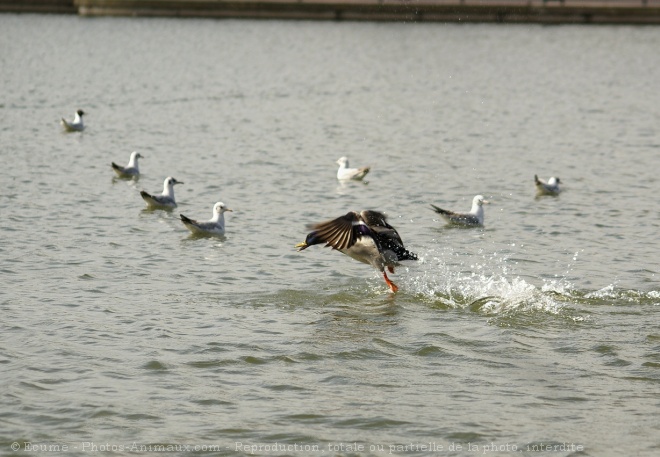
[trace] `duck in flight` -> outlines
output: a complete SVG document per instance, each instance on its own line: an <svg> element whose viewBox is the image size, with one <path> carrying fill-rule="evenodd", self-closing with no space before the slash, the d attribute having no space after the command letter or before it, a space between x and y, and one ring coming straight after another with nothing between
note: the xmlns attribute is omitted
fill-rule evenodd
<svg viewBox="0 0 660 457"><path fill-rule="evenodd" d="M399 288L388 278L386 270L393 274L398 261L409 260L417 260L418 256L405 248L397 231L387 223L385 214L377 211L367 210L359 212L352 211L335 219L309 226L313 230L306 236L306 240L296 245L297 250L301 251L311 246L324 243L326 247L331 247L356 260L371 265L382 273L385 281L391 291L396 292Z"/></svg>

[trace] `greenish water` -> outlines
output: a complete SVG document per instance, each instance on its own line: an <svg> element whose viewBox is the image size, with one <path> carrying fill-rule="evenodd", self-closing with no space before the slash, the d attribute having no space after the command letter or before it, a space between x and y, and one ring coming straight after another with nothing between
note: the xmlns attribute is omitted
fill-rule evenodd
<svg viewBox="0 0 660 457"><path fill-rule="evenodd" d="M660 150L659 30L651 27L543 27L83 18L4 14L0 19L1 136L0 225L2 264L0 370L5 388L0 396L1 453L64 450L73 454L127 455L165 450L223 455L657 455L660 349L657 174ZM421 256L390 275L401 291L392 296L377 271L325 248L294 251L312 223L364 208L384 210L410 250ZM478 192L489 198L484 229L452 229L439 221L429 204L464 211ZM206 220L216 200L231 206L225 238L191 238L177 214ZM176 188L177 210L147 212L138 191L158 192L168 174L186 183ZM366 183L337 183L335 160L344 154L355 166L372 165ZM140 181L115 181L109 162L125 164L134 149L143 155ZM533 176L561 176L565 191L557 197L535 198ZM58 122L79 107L86 111L84 133L63 133Z"/></svg>

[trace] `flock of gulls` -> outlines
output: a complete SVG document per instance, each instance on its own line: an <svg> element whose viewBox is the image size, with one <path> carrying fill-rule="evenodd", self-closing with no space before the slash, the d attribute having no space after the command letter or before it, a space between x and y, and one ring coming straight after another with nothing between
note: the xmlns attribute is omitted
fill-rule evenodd
<svg viewBox="0 0 660 457"><path fill-rule="evenodd" d="M184 226L194 235L209 236L221 236L225 234L225 226L224 213L233 211L222 202L216 202L213 207L213 214L211 219L207 221L196 221L180 213L180 219ZM171 176L164 179L162 194L157 195L141 190L140 194L149 209L156 209L171 210L177 207L174 192L174 185L184 183ZM127 179L135 179L140 177L139 160L144 157L136 151L132 151L127 166L122 166L112 161L111 166L118 178ZM64 129L69 132L79 132L84 131L83 110L76 110L73 120L60 119Z"/></svg>
<svg viewBox="0 0 660 457"><path fill-rule="evenodd" d="M365 210L360 212L353 211L331 220L309 225L310 231L304 241L295 245L298 251L320 244L338 251L356 260L370 265L382 273L384 279L391 292L397 292L398 288L387 276L387 272L394 273L394 268L403 260L417 260L418 256L406 249L398 232L387 221L386 215L378 211ZM209 221L198 221L180 214L180 219L184 226L194 235L209 236L221 236L225 234L225 226L224 213L233 211L222 202L216 202L213 207L213 215ZM455 212L431 205L432 209L437 213L449 224L468 227L481 227L484 223L484 204L490 203L481 195L476 195L473 199L472 206L469 212ZM157 195L141 190L140 194L149 209L173 210L177 206L174 193L174 185L183 183L170 176L164 179L162 194ZM348 157L342 157L337 160L338 168L337 179L341 181L354 180L361 180L370 172L370 167L350 168ZM132 180L140 176L139 159L144 157L135 151L130 154L129 163L125 167L112 162L111 167L119 178ZM534 180L538 195L559 195L560 178L552 177L545 183L535 175ZM66 131L77 132L84 130L83 110L77 110L72 121L62 118L61 123Z"/></svg>

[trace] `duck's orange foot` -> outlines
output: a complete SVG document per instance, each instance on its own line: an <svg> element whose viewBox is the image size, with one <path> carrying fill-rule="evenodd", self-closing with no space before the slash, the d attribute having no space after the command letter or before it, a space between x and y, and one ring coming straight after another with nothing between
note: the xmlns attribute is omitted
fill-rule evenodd
<svg viewBox="0 0 660 457"><path fill-rule="evenodd" d="M385 281L389 288L390 288L391 292L396 293L398 290L398 286L391 281L387 276L386 272L383 272L383 274Z"/></svg>
<svg viewBox="0 0 660 457"><path fill-rule="evenodd" d="M395 273L394 267L393 266L389 266L387 267L389 272L393 274Z"/></svg>

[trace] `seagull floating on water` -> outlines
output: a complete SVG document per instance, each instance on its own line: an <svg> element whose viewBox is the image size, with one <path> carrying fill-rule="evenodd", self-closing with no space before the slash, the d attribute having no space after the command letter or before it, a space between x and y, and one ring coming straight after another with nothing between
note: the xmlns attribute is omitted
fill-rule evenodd
<svg viewBox="0 0 660 457"><path fill-rule="evenodd" d="M367 174L370 170L370 167L354 168L349 168L349 162L347 157L341 157L336 162L339 166L337 174L337 180L347 180L351 179L358 180L362 180Z"/></svg>
<svg viewBox="0 0 660 457"><path fill-rule="evenodd" d="M397 231L386 222L386 216L382 213L370 210L366 210L359 213L353 211L335 219L310 226L313 231L307 235L305 241L297 244L296 248L301 251L312 245L325 243L326 247L331 247L354 259L371 265L382 273L386 283L392 292L396 292L399 288L388 278L385 267L390 273L394 273L394 268L401 260L417 260L418 256L405 248Z"/></svg>
<svg viewBox="0 0 660 457"><path fill-rule="evenodd" d="M180 213L180 218L184 225L190 230L192 234L201 235L224 235L225 231L225 227L224 212L232 212L233 210L226 207L224 203L220 202L216 202L213 208L213 216L208 222L200 222L189 218Z"/></svg>
<svg viewBox="0 0 660 457"><path fill-rule="evenodd" d="M168 177L164 180L163 193L160 195L152 195L143 190L139 192L149 208L154 209L171 209L177 206L174 195L174 184L183 184L183 182L179 181L172 177Z"/></svg>
<svg viewBox="0 0 660 457"><path fill-rule="evenodd" d="M482 205L489 203L482 195L478 195L473 198L472 209L467 213L459 213L443 209L431 204L434 210L442 216L448 223L466 226L483 226L484 220L484 210Z"/></svg>
<svg viewBox="0 0 660 457"><path fill-rule="evenodd" d="M84 127L82 116L85 114L83 110L79 109L75 112L73 121L68 121L61 117L61 123L66 131L83 131Z"/></svg>
<svg viewBox="0 0 660 457"><path fill-rule="evenodd" d="M538 194L551 195L555 195L559 194L560 190L559 185L561 182L558 177L550 177L546 183L539 179L537 175L535 175L534 178Z"/></svg>
<svg viewBox="0 0 660 457"><path fill-rule="evenodd" d="M143 158L139 152L133 151L130 156L128 164L124 167L119 165L114 162L110 163L113 169L119 177L124 178L130 178L139 176L140 172L139 173L138 160L139 158Z"/></svg>

